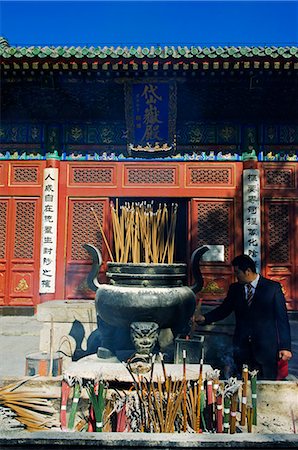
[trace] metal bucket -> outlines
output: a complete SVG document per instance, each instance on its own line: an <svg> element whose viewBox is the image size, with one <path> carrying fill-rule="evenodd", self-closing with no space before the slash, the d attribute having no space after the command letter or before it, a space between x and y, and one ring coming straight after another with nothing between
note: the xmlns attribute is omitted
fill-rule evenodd
<svg viewBox="0 0 298 450"><path fill-rule="evenodd" d="M185 349L186 355L186 363L191 364L199 364L202 354L202 350L204 343L204 336L199 335L195 336L190 339L187 339L179 334L175 340L175 352L174 363L178 364L183 362L183 352Z"/></svg>
<svg viewBox="0 0 298 450"><path fill-rule="evenodd" d="M40 375L41 376L58 376L62 374L62 357L58 353L54 353L52 357L53 361L52 371L49 374L51 363L51 357L50 353L44 352L37 352L26 355L26 366L25 375L28 376Z"/></svg>

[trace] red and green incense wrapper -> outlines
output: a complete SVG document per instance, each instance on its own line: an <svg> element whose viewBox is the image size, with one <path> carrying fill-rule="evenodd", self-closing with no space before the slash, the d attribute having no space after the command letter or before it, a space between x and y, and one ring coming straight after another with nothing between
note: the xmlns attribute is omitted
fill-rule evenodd
<svg viewBox="0 0 298 450"><path fill-rule="evenodd" d="M61 389L61 397L60 416L60 422L62 431L67 431L67 403L70 391L70 386L67 380L62 380Z"/></svg>
<svg viewBox="0 0 298 450"><path fill-rule="evenodd" d="M223 429L224 433L229 433L230 429L230 414L231 400L231 396L226 393L225 392L224 399L224 418Z"/></svg>
<svg viewBox="0 0 298 450"><path fill-rule="evenodd" d="M258 371L256 370L250 372L251 392L251 398L253 411L252 412L252 423L253 425L257 425L257 375Z"/></svg>
<svg viewBox="0 0 298 450"><path fill-rule="evenodd" d="M223 384L221 383L216 391L216 432L218 433L222 433L223 431Z"/></svg>
<svg viewBox="0 0 298 450"><path fill-rule="evenodd" d="M103 416L105 404L106 388L103 381L96 382L93 385L90 381L87 385L86 388L91 404L93 408L95 419L95 432L102 432L103 424Z"/></svg>
<svg viewBox="0 0 298 450"><path fill-rule="evenodd" d="M202 350L199 369L198 390L198 394L197 407L198 407L197 414L197 418L196 431L198 434L201 430L201 423L203 419L204 401L204 395L203 374L203 366L204 354L204 350L202 347Z"/></svg>
<svg viewBox="0 0 298 450"><path fill-rule="evenodd" d="M244 364L242 368L242 379L243 383L242 388L241 409L241 417L240 424L241 426L245 426L247 413L247 397L248 377L248 366Z"/></svg>
<svg viewBox="0 0 298 450"><path fill-rule="evenodd" d="M81 383L78 381L76 381L74 385L73 396L71 408L69 416L68 425L68 429L71 430L74 428L75 418L76 413L78 408L78 403L80 398L81 392Z"/></svg>

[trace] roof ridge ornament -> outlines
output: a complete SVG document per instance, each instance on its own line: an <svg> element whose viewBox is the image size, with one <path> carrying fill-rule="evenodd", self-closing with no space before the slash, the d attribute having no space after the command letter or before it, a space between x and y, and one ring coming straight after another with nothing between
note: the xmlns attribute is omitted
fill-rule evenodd
<svg viewBox="0 0 298 450"><path fill-rule="evenodd" d="M6 38L1 36L0 39L0 47L6 48L11 47L7 39Z"/></svg>

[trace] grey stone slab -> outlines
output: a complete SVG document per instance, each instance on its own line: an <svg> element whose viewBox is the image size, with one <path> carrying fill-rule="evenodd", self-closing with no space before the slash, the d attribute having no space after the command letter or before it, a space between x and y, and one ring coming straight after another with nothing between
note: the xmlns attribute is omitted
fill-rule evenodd
<svg viewBox="0 0 298 450"><path fill-rule="evenodd" d="M1 450L7 450L13 448L21 448L26 450L41 449L67 449L78 450L83 448L128 449L149 449L153 450L162 449L164 450L169 449L214 448L219 449L224 448L247 449L274 449L297 448L298 438L296 434L259 434L259 435L244 433L231 435L219 434L188 434L182 433L178 434L158 433L153 434L137 433L82 433L74 432L70 433L66 432L62 433L56 432L42 432L30 433L13 431L15 432L4 432L0 433L0 440Z"/></svg>
<svg viewBox="0 0 298 450"><path fill-rule="evenodd" d="M90 355L70 364L64 373L67 378L80 378L93 379L97 377L101 378L107 381L117 380L123 382L131 382L132 378L124 364L112 362L106 362L95 355ZM182 364L165 364L166 369L166 373L174 379L182 379L183 375L183 368ZM196 380L199 376L199 364L186 364L186 377L190 380ZM164 378L161 363L154 363L153 380L162 379ZM212 369L210 365L204 365L203 372L204 374ZM150 375L148 372L147 374L148 378Z"/></svg>
<svg viewBox="0 0 298 450"><path fill-rule="evenodd" d="M71 323L75 320L79 321L83 323L96 323L96 315L95 304L94 300L56 300L52 301L46 302L37 306L37 320L43 322L51 322L52 320L55 322L67 322Z"/></svg>

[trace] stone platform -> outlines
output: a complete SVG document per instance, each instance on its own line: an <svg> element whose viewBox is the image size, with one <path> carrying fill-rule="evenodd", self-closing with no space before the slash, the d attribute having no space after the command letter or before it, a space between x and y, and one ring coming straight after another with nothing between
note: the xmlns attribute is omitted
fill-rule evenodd
<svg viewBox="0 0 298 450"><path fill-rule="evenodd" d="M64 373L66 378L78 378L93 379L98 377L110 382L115 381L126 383L132 383L132 377L124 364L112 362L105 362L97 357L97 355L90 355L70 364ZM166 374L174 379L179 380L183 379L183 371L182 364L165 364ZM199 364L186 364L186 376L187 380L197 380L199 376ZM153 381L164 378L163 371L161 363L155 363L153 373ZM212 370L211 365L203 365L203 375ZM145 376L149 378L151 374L148 372L143 374Z"/></svg>
<svg viewBox="0 0 298 450"><path fill-rule="evenodd" d="M28 433L24 432L4 433L0 433L0 446L1 450L11 450L17 448L24 450L37 450L41 449L62 450L70 449L75 450L96 448L105 449L120 449L125 450L132 449L143 450L147 449L154 450L167 450L178 449L182 450L198 448L219 449L227 448L240 450L245 449L297 449L298 442L298 438L296 434L279 434L259 435L244 433L231 435L227 434L188 434L182 433L178 434L158 433L154 434L138 433L93 433L63 432L65 433L54 432L48 433L44 432Z"/></svg>
<svg viewBox="0 0 298 450"><path fill-rule="evenodd" d="M54 346L54 351L57 351L61 342L62 336L70 336L77 344L86 349L88 339L93 331L97 329L97 321L94 300L73 300L69 301L65 300L57 300L39 304L37 307L37 312L36 317L38 321L42 323L42 328L40 334L40 351L49 351L50 341L50 335L51 327L53 328Z"/></svg>

